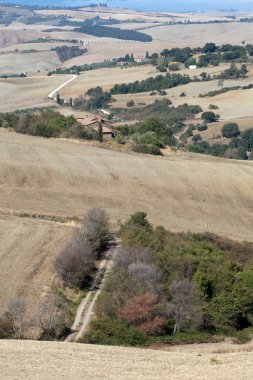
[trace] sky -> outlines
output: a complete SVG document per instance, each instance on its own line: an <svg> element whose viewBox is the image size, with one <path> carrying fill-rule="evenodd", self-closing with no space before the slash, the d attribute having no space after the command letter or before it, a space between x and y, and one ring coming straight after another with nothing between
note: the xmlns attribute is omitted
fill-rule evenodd
<svg viewBox="0 0 253 380"><path fill-rule="evenodd" d="M37 5L46 6L50 5L61 6L79 6L93 2L106 2L109 6L109 4L114 7L124 7L141 10L152 11L173 11L177 12L190 11L199 11L228 9L243 10L253 9L253 0L47 0L43 1L37 0L5 0L6 2L10 2L22 4Z"/></svg>

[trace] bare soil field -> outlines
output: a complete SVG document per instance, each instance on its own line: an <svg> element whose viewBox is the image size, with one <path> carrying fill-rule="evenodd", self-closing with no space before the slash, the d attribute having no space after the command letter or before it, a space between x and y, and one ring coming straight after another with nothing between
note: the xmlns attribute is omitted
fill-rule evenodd
<svg viewBox="0 0 253 380"><path fill-rule="evenodd" d="M0 209L7 214L15 211L69 217L79 217L90 207L100 205L108 210L114 225L119 219L123 220L136 210L146 210L152 222L176 230L205 231L204 197L207 199L208 218L211 232L236 238L252 241L252 219L249 215L252 211L253 163L221 159L182 152L167 158L159 158L118 152L96 148L86 144L66 142L52 139L50 140L0 131Z"/></svg>
<svg viewBox="0 0 253 380"><path fill-rule="evenodd" d="M51 283L55 275L52 266L52 262L55 256L64 244L72 229L66 226L51 222L44 221L4 214L0 214L0 258L1 264L0 291L0 315L4 312L10 299L17 296L23 296L26 300L29 312L29 319L32 319L36 312L36 308L43 292L47 290Z"/></svg>
<svg viewBox="0 0 253 380"><path fill-rule="evenodd" d="M1 340L0 345L1 354L0 361L0 375L2 379L7 380L12 379L27 380L76 379L81 379L142 380L168 379L173 380L187 380L191 379L200 380L222 380L226 379L251 380L253 368L252 363L252 345L236 347L230 346L231 351L220 353L213 353L222 345L195 345L189 348L185 346L169 349L169 351L149 350L117 347L97 346L70 343L23 341L9 341Z"/></svg>
<svg viewBox="0 0 253 380"><path fill-rule="evenodd" d="M48 98L48 94L56 88L68 80L69 76L65 75L55 76L50 77L41 75L41 76L22 78L4 79L0 79L0 112L7 112L14 111L20 109L37 107L48 106L54 104Z"/></svg>

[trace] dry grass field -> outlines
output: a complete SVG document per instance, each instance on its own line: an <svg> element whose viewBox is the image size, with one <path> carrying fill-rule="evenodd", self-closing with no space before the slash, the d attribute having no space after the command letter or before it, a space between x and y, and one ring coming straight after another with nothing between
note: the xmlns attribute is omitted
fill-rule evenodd
<svg viewBox="0 0 253 380"><path fill-rule="evenodd" d="M98 86L100 86L105 90L109 90L117 83L119 84L128 82L129 80L133 81L145 79L151 76L156 76L156 69L151 65L146 65L141 67L130 67L126 69L123 69L119 67L95 70L83 73L84 74L79 75L77 79L65 87L60 91L61 96L69 98L70 97L76 97L87 92L88 89Z"/></svg>
<svg viewBox="0 0 253 380"><path fill-rule="evenodd" d="M50 140L0 131L0 209L5 213L21 212L68 217L80 217L89 207L100 205L108 210L112 221L115 225L119 219L123 220L136 210L146 210L152 222L178 231L182 230L201 231L205 230L204 206L203 199L207 197L207 205L210 231L219 234L252 241L252 229L253 223L250 215L252 209L253 163L221 159L184 153L179 153L166 158L158 158L118 152L96 148L85 144Z"/></svg>
<svg viewBox="0 0 253 380"><path fill-rule="evenodd" d="M20 109L37 107L48 106L52 105L52 101L48 100L48 94L56 88L68 80L70 76L64 75L54 76L50 77L42 75L37 76L24 78L0 79L0 112L7 112L14 111Z"/></svg>
<svg viewBox="0 0 253 380"><path fill-rule="evenodd" d="M0 345L1 354L0 359L0 378L6 380L14 379L25 380L49 380L74 379L79 380L84 379L137 380L191 380L222 380L226 379L251 380L253 371L252 358L252 345L237 347L230 346L228 350L222 345L196 345L189 347L184 346L172 348L167 351L149 350L117 347L95 346L70 343L23 341L7 341L1 340ZM221 349L222 353L215 353L215 349Z"/></svg>
<svg viewBox="0 0 253 380"><path fill-rule="evenodd" d="M23 72L33 73L35 72L42 71L44 72L49 69L53 67L57 67L60 63L58 56L55 51L48 51L44 52L28 53L11 53L4 55L0 55L0 74L17 74Z"/></svg>
<svg viewBox="0 0 253 380"><path fill-rule="evenodd" d="M1 265L0 288L0 315L5 311L9 300L18 295L22 295L26 300L29 307L29 319L31 320L35 314L37 305L43 292L45 292L50 285L55 275L52 266L52 261L63 245L65 241L71 232L71 227L63 226L56 223L25 218L21 218L16 216L0 214L0 257Z"/></svg>

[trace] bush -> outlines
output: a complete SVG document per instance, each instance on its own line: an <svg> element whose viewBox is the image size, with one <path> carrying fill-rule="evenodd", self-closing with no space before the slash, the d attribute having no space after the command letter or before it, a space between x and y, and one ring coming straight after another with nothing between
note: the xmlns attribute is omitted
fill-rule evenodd
<svg viewBox="0 0 253 380"><path fill-rule="evenodd" d="M168 67L170 71L179 71L180 70L180 66L177 64L170 64Z"/></svg>
<svg viewBox="0 0 253 380"><path fill-rule="evenodd" d="M192 141L196 143L200 141L202 141L202 136L201 138L200 134L197 134L192 137Z"/></svg>
<svg viewBox="0 0 253 380"><path fill-rule="evenodd" d="M208 129L208 126L205 124L197 126L197 130L200 132L204 131Z"/></svg>
<svg viewBox="0 0 253 380"><path fill-rule="evenodd" d="M210 104L208 108L211 110L216 110L220 108L216 105L212 104Z"/></svg>
<svg viewBox="0 0 253 380"><path fill-rule="evenodd" d="M158 155L162 156L162 153L158 146L142 144L138 144L132 147L133 151L137 153L141 153L154 155Z"/></svg>
<svg viewBox="0 0 253 380"><path fill-rule="evenodd" d="M163 332L166 323L166 319L159 313L159 296L154 293L149 292L147 293L140 294L129 300L119 311L118 316L120 320L127 322L130 326L137 327L145 336L159 334Z"/></svg>
<svg viewBox="0 0 253 380"><path fill-rule="evenodd" d="M112 319L103 318L97 319L91 322L89 330L84 336L81 341L83 343L103 345L109 345L118 346L122 345L127 346L142 346L145 344L146 340L144 336L138 329L129 327L127 323Z"/></svg>
<svg viewBox="0 0 253 380"><path fill-rule="evenodd" d="M233 335L232 339L233 343L239 344L243 344L247 343L251 341L252 337L253 334L252 329L243 329L245 330L238 331L235 333Z"/></svg>
<svg viewBox="0 0 253 380"><path fill-rule="evenodd" d="M60 135L60 131L59 127L56 127L49 125L41 123L39 123L36 127L34 131L34 135L48 138L51 137L59 137Z"/></svg>
<svg viewBox="0 0 253 380"><path fill-rule="evenodd" d="M219 117L217 116L219 115L215 115L215 113L211 111L206 111L208 112L204 112L201 117L206 123L211 123L217 121Z"/></svg>
<svg viewBox="0 0 253 380"><path fill-rule="evenodd" d="M224 125L222 129L222 136L228 138L232 138L236 137L240 135L240 132L238 124L234 123L231 122Z"/></svg>
<svg viewBox="0 0 253 380"><path fill-rule="evenodd" d="M132 100L131 100L127 102L127 106L128 108L133 107L135 106L135 102Z"/></svg>

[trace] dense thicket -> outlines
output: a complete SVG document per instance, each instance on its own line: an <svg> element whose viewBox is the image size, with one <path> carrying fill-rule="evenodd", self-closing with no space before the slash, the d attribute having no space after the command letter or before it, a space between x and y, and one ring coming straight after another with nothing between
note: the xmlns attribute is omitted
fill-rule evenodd
<svg viewBox="0 0 253 380"><path fill-rule="evenodd" d="M77 46L58 46L58 47L51 49L56 52L58 56L60 61L63 62L75 57L82 55L87 52L87 49L82 49Z"/></svg>
<svg viewBox="0 0 253 380"><path fill-rule="evenodd" d="M86 25L79 28L74 29L75 32L88 34L91 35L98 37L103 37L114 38L124 40L131 40L143 42L151 42L153 38L149 35L133 30L124 29L108 27L109 26L90 25Z"/></svg>
<svg viewBox="0 0 253 380"><path fill-rule="evenodd" d="M135 142L134 151L141 153L161 154L158 148L162 148L166 146L174 146L178 143L173 135L184 127L184 121L188 118L194 118L195 114L201 112L201 108L197 106L189 106L185 104L175 108L171 106L171 101L164 99L161 101L155 101L153 105L145 107L141 110L131 108L129 118L145 120L135 125L126 125L116 128L118 132L117 141L122 144L127 141Z"/></svg>
<svg viewBox="0 0 253 380"><path fill-rule="evenodd" d="M117 255L115 265L97 302L97 313L98 319L91 323L90 331L84 337L85 342L100 344L112 344L135 345L149 344L155 341L163 342L202 340L211 340L213 334L234 334L238 331L251 327L253 322L253 271L252 267L253 253L253 245L249 243L239 243L210 234L178 234L167 231L162 227L154 228L147 219L146 214L142 212L137 212L121 227L122 247Z"/></svg>
<svg viewBox="0 0 253 380"><path fill-rule="evenodd" d="M87 130L72 116L66 117L50 109L35 112L9 113L0 114L0 127L5 128L11 128L18 133L37 136L48 137L73 137L87 140L98 139L97 131L91 129Z"/></svg>

